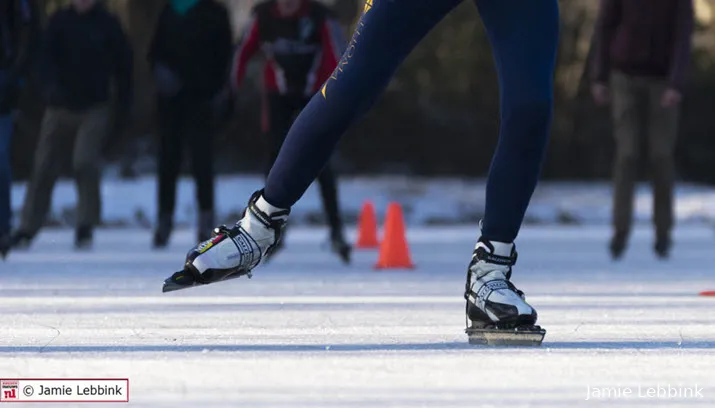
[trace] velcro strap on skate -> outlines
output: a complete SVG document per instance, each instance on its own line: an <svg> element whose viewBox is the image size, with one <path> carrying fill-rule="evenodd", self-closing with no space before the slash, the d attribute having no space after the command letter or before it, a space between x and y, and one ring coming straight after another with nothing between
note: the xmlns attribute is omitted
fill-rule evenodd
<svg viewBox="0 0 715 408"><path fill-rule="evenodd" d="M285 210L274 213L269 215L259 209L255 204L255 202L251 202L248 209L262 224L269 228L276 229L285 223L286 219L290 212L290 210Z"/></svg>
<svg viewBox="0 0 715 408"><path fill-rule="evenodd" d="M477 259L483 261L493 264L505 266L513 266L516 262L517 257L516 252L511 256L508 257L496 255L488 252L484 247L480 247L475 250Z"/></svg>

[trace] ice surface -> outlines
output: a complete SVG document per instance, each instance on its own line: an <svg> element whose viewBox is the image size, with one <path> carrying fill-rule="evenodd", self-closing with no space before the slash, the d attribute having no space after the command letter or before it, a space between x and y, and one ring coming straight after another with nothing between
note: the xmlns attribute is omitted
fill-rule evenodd
<svg viewBox="0 0 715 408"><path fill-rule="evenodd" d="M150 251L147 231L99 231L95 251L74 253L70 231L46 231L29 252L15 252L0 268L0 377L117 377L130 379L130 407L532 407L715 406L715 299L696 296L699 291L715 288L715 232L707 228L683 227L677 230L675 255L670 262L658 262L652 255L650 230L636 230L629 254L621 263L611 263L605 251L609 230L604 227L527 227L517 243L520 254L514 281L540 313L540 324L548 330L542 349L504 349L469 346L464 332L463 273L476 237L476 227L411 229L408 236L416 271L373 271L376 251L359 251L353 266L343 267L322 245L327 232L319 229L291 229L285 252L260 269L251 280L244 279L162 295L160 282L181 265L194 233L180 232L166 251ZM638 398L636 389L660 386L702 386L703 398L675 399ZM631 398L586 401L587 387L633 387Z"/></svg>

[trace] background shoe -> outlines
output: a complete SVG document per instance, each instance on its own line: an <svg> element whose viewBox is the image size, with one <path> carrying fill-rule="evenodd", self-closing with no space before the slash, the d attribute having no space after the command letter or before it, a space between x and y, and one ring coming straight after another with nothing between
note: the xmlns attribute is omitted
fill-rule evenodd
<svg viewBox="0 0 715 408"><path fill-rule="evenodd" d="M80 250L85 249L89 249L92 247L93 239L93 228L88 226L78 226L75 232L75 248Z"/></svg>
<svg viewBox="0 0 715 408"><path fill-rule="evenodd" d="M654 252L656 253L657 257L664 260L669 258L672 245L672 240L667 236L659 236L656 240L654 247Z"/></svg>
<svg viewBox="0 0 715 408"><path fill-rule="evenodd" d="M34 235L28 233L21 230L18 230L11 235L10 241L10 245L12 249L26 249L30 247L34 238Z"/></svg>
<svg viewBox="0 0 715 408"><path fill-rule="evenodd" d="M153 240L153 248L157 249L164 248L168 245L169 241L173 228L173 217L166 215L160 215L157 226L154 233Z"/></svg>
<svg viewBox="0 0 715 408"><path fill-rule="evenodd" d="M625 251L627 242L627 234L622 232L616 232L612 238L609 247L610 253L613 260L617 260L621 259Z"/></svg>
<svg viewBox="0 0 715 408"><path fill-rule="evenodd" d="M338 255L342 262L346 264L350 264L351 260L352 247L346 242L344 238L342 233L331 233L331 247L332 251Z"/></svg>
<svg viewBox="0 0 715 408"><path fill-rule="evenodd" d="M4 261L5 258L6 260L7 255L9 252L12 246L12 240L10 234L3 234L0 238L0 255Z"/></svg>

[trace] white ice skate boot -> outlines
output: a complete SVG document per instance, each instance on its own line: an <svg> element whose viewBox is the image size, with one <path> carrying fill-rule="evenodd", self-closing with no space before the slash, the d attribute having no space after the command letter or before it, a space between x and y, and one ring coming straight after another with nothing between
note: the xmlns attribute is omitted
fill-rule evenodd
<svg viewBox="0 0 715 408"><path fill-rule="evenodd" d="M513 243L489 242L481 237L474 250L472 260L468 268L465 292L467 321L467 333L471 344L516 345L540 345L546 331L535 325L537 318L537 311L525 302L524 294L510 282L512 267L516 262L517 254Z"/></svg>
<svg viewBox="0 0 715 408"><path fill-rule="evenodd" d="M221 226L215 229L211 239L201 242L188 252L183 270L176 273L164 282L163 292L167 292L239 277L246 275L250 278L252 270L260 264L281 239L290 210L277 208L266 202L262 195L262 191L257 191L251 198L241 220L232 227Z"/></svg>

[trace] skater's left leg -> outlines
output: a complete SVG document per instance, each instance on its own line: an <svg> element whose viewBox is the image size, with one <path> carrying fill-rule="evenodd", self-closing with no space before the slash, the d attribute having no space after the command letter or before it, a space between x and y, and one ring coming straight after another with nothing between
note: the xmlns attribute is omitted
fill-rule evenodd
<svg viewBox="0 0 715 408"><path fill-rule="evenodd" d="M205 283L223 279L228 275L247 274L261 262L266 254L279 242L292 206L298 201L325 166L341 136L355 120L370 109L399 66L414 47L436 24L462 0L369 0L351 41L337 68L319 93L315 95L293 124L267 180L265 188L252 196L243 218L232 228L222 228L215 239L200 244L188 253L184 270L171 277L164 288L186 287L186 281Z"/></svg>
<svg viewBox="0 0 715 408"><path fill-rule="evenodd" d="M264 134L267 139L269 152L268 161L265 168L266 179L270 171L277 158L293 120L298 112L305 106L303 99L285 95L278 92L270 92L264 96L265 100L264 107ZM283 239L277 243L271 252L270 257L271 259L284 248L286 240L285 238L287 231L284 230Z"/></svg>
<svg viewBox="0 0 715 408"><path fill-rule="evenodd" d="M418 42L449 12L463 0L368 0L363 14L348 46L337 67L320 92L314 96L293 124L266 182L264 197L266 201L280 208L290 208L298 201L325 166L344 132L372 106L388 83L397 69Z"/></svg>
<svg viewBox="0 0 715 408"><path fill-rule="evenodd" d="M508 1L476 0L490 39L498 73L501 96L501 122L499 142L489 172L486 195L486 208L481 237L476 246L469 268L465 293L467 301L467 313L473 328L487 327L500 329L531 326L537 321L536 311L524 301L523 293L517 290L510 281L512 267L517 259L514 243L539 176L547 144L553 106L553 79L558 41L559 16L557 0L514 0Z"/></svg>

